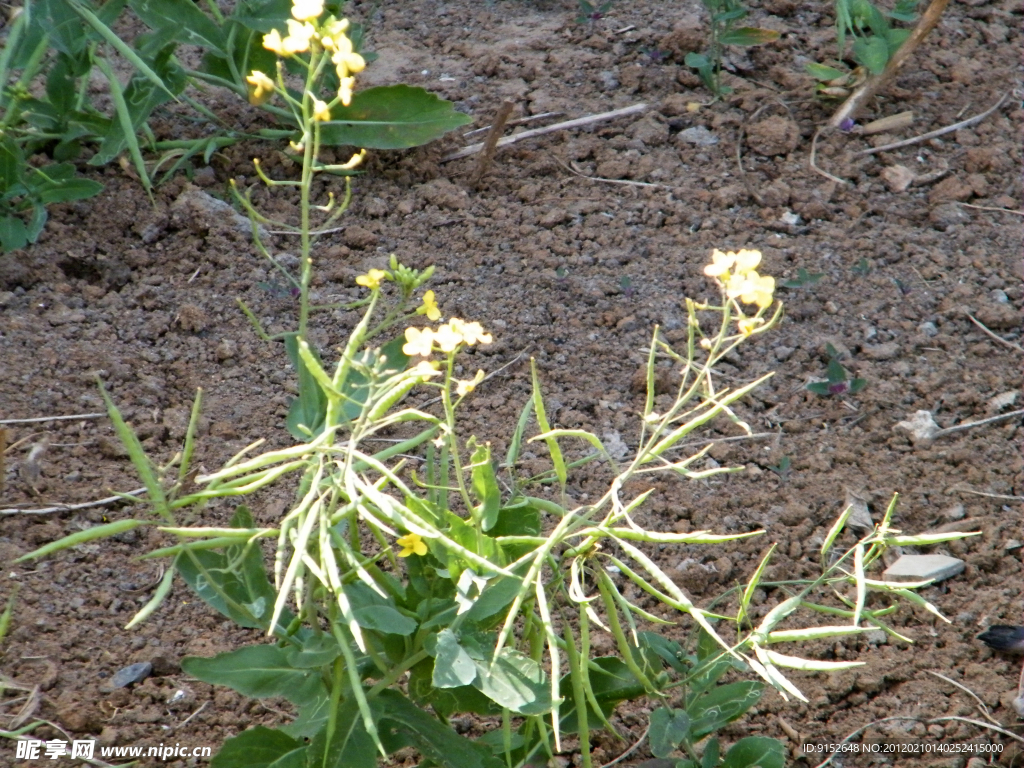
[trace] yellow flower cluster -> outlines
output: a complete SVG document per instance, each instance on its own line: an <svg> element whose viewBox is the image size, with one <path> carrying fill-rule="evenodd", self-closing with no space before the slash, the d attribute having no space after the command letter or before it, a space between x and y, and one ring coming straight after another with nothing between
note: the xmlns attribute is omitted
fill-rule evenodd
<svg viewBox="0 0 1024 768"><path fill-rule="evenodd" d="M485 332L479 322L466 322L458 318L451 318L448 323L435 330L427 328L423 329L411 327L405 330L406 342L402 350L406 355L427 357L434 351L435 345L440 352L447 353L454 352L460 344L474 345L478 344L491 344L492 336Z"/></svg>
<svg viewBox="0 0 1024 768"><path fill-rule="evenodd" d="M293 0L292 19L287 20L287 35L282 37L279 30L275 29L263 36L263 47L282 57L288 57L308 52L315 46L330 53L339 81L338 99L345 107L350 105L355 85L354 75L362 71L366 64L364 58L354 51L351 39L347 36L350 21L329 16L321 23L316 22L324 11L323 0ZM265 73L255 70L246 79L251 86L250 99L253 103L264 103L274 89L274 82ZM314 99L314 120L325 121L330 119L329 106L321 101Z"/></svg>
<svg viewBox="0 0 1024 768"><path fill-rule="evenodd" d="M759 251L746 249L735 252L724 253L716 249L712 255L712 263L704 267L704 273L720 281L726 290L726 294L729 299L737 299L748 304L756 304L760 310L766 308L772 304L775 285L775 278L768 276L760 276L756 270L763 256ZM754 329L750 325L748 330L740 329L746 334Z"/></svg>

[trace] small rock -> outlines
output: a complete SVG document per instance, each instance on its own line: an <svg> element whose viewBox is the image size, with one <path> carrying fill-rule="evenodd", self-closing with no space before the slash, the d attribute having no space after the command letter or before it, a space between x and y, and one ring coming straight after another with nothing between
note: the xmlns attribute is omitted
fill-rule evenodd
<svg viewBox="0 0 1024 768"><path fill-rule="evenodd" d="M719 138L716 136L704 126L694 126L680 132L677 139L683 142L700 146L711 146L719 143Z"/></svg>
<svg viewBox="0 0 1024 768"><path fill-rule="evenodd" d="M182 304L179 309L175 321L185 332L198 333L204 330L207 326L208 322L206 314L201 308L193 304Z"/></svg>
<svg viewBox="0 0 1024 768"><path fill-rule="evenodd" d="M153 669L153 665L149 662L139 662L120 669L113 676L111 680L111 685L115 688L123 688L142 681L150 675Z"/></svg>
<svg viewBox="0 0 1024 768"><path fill-rule="evenodd" d="M869 645L881 645L887 643L887 634L882 630L876 628L865 633L865 638Z"/></svg>
<svg viewBox="0 0 1024 768"><path fill-rule="evenodd" d="M905 191L916 178L914 172L902 165L894 165L888 166L882 170L880 175L882 179L891 192L896 193L901 193Z"/></svg>
<svg viewBox="0 0 1024 768"><path fill-rule="evenodd" d="M222 362L237 356L237 343L231 339L223 339L217 346L215 352L217 359Z"/></svg>
<svg viewBox="0 0 1024 768"><path fill-rule="evenodd" d="M365 249L375 247L379 239L377 235L365 228L355 225L346 228L343 236L346 245L351 248L358 249Z"/></svg>
<svg viewBox="0 0 1024 768"><path fill-rule="evenodd" d="M792 120L787 117L779 116L773 116L747 127L747 144L757 153L768 157L788 154L794 151L799 144L801 136L799 126Z"/></svg>
<svg viewBox="0 0 1024 768"><path fill-rule="evenodd" d="M951 522L962 520L966 514L963 504L957 503L943 512L942 517Z"/></svg>
<svg viewBox="0 0 1024 768"><path fill-rule="evenodd" d="M559 208L552 208L538 220L538 225L546 229L551 229L569 220L570 216L566 210Z"/></svg>
<svg viewBox="0 0 1024 768"><path fill-rule="evenodd" d="M1006 553L1010 554L1019 550L1024 546L1020 540L1014 539L1009 539L1004 543L1003 548Z"/></svg>
<svg viewBox="0 0 1024 768"><path fill-rule="evenodd" d="M429 203L444 208L455 210L465 209L469 204L467 192L447 179L439 178L420 186L419 190L425 200Z"/></svg>
<svg viewBox="0 0 1024 768"><path fill-rule="evenodd" d="M117 460L127 458L129 453L120 440L104 436L100 436L97 440L97 447L101 456L105 458Z"/></svg>
<svg viewBox="0 0 1024 768"><path fill-rule="evenodd" d="M918 410L910 419L897 423L894 428L910 432L911 440L916 446L919 442L924 445L930 444L942 429L938 426L929 410Z"/></svg>
<svg viewBox="0 0 1024 768"><path fill-rule="evenodd" d="M937 325L930 321L925 321L918 326L918 331L923 335L927 337L935 337L938 333Z"/></svg>
<svg viewBox="0 0 1024 768"><path fill-rule="evenodd" d="M1005 304L1009 302L1009 298L1005 291L1001 289L995 289L990 292L989 296L992 300L998 303Z"/></svg>
<svg viewBox="0 0 1024 768"><path fill-rule="evenodd" d="M980 306L974 317L991 330L1014 330L1021 328L1021 314L1010 305L1006 303L993 302Z"/></svg>
<svg viewBox="0 0 1024 768"><path fill-rule="evenodd" d="M960 574L964 570L966 563L962 560L944 555L903 555L891 566L882 573L885 580L902 581L941 581Z"/></svg>
<svg viewBox="0 0 1024 768"><path fill-rule="evenodd" d="M773 353L776 359L780 362L787 360L795 351L795 349L787 346L778 346L773 349Z"/></svg>
<svg viewBox="0 0 1024 768"><path fill-rule="evenodd" d="M938 183L931 191L929 195L929 202L934 205L941 203L948 203L952 201L964 202L971 198L974 193L972 188L969 184L955 176L950 176Z"/></svg>
<svg viewBox="0 0 1024 768"><path fill-rule="evenodd" d="M866 345L863 350L863 354L870 360L883 361L896 358L899 354L899 345L895 342L888 342L882 344L871 346Z"/></svg>
<svg viewBox="0 0 1024 768"><path fill-rule="evenodd" d="M929 220L936 229L946 230L950 227L960 224L964 224L970 221L970 216L958 205L954 203L946 203L936 206L929 212Z"/></svg>
<svg viewBox="0 0 1024 768"><path fill-rule="evenodd" d="M619 88L620 83L614 72L606 70L599 73L598 77L604 90L611 91L615 90Z"/></svg>
<svg viewBox="0 0 1024 768"><path fill-rule="evenodd" d="M868 508L866 499L847 489L844 507L853 507L847 521L847 525L854 530L861 533L865 533L874 529L874 524L870 512Z"/></svg>

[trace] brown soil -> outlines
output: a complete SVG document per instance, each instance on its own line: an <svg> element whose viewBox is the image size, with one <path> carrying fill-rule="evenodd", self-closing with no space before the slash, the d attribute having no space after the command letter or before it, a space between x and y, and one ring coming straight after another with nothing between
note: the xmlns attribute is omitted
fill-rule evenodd
<svg viewBox="0 0 1024 768"><path fill-rule="evenodd" d="M681 59L703 39L698 5L622 2L592 28L576 23L573 3L454 2L387 8L368 19L379 59L363 82L421 84L460 104L482 127L504 99L515 102L518 116L556 110L571 118L646 102L645 115L525 141L499 153L480 189L467 188L476 159L440 162L462 139L403 153L377 153L359 181L345 231L326 238L318 255L318 300L349 301L360 295L353 278L395 254L412 266L437 265L433 288L445 313L480 321L496 338L464 365L493 371L525 351L537 359L554 422L632 441L643 396L637 377L655 323L673 340L684 333L683 297L710 297L712 287L700 272L712 249L758 248L766 271L784 280L801 268L824 275L816 285L779 291L787 310L781 328L744 347L722 372L740 381L776 372L737 412L768 439L719 444L712 461L747 467L745 473L698 483L662 482L639 522L665 530L767 531L762 538L723 548L660 548L655 557L702 603L749 576L771 540L780 544L768 578L791 578L815 572L817 546L851 490L867 498L877 520L894 491L903 494L895 525L915 533L946 525L984 535L928 550L964 558L965 572L923 592L952 622L905 608L894 621L916 644L852 640L809 647L818 659L864 659L866 668L837 675L794 675L811 704L785 703L773 692L725 735L762 734L783 738L796 754L800 743L833 744L873 720L894 715L981 718L969 695L928 673L937 671L974 691L1004 726L1020 731L1012 706L1018 667L973 639L983 627L1021 619L1020 418L959 431L922 448L893 426L921 408L945 427L1014 410L1021 365L1020 91L981 124L915 146L874 155L855 154L866 147L933 130L983 110L1011 88L1019 88L1020 5L1006 0L958 2L866 119L913 109L915 125L897 136L824 135L817 144L818 164L849 183L832 182L808 168L811 138L830 110L814 100L802 63L831 57L835 35L821 3L769 0L752 21L783 32L774 45L729 52L734 96L691 113L685 104L709 98ZM38 246L0 258L0 417L15 419L102 411L98 375L153 453L168 460L179 446L196 387L207 393L199 460L208 470L260 436L284 445L283 416L295 386L282 347L259 341L234 302L241 296L273 332L293 327L295 305L258 285L271 279L242 228L195 203L204 193L226 198L229 178L252 175L254 154L278 177L294 171L277 148L263 144L231 149L195 174L196 189L179 178L158 189L156 207L118 167L89 171L107 186L97 199L56 207ZM162 542L157 534L134 532L21 566L12 559L49 541L134 510L113 505L72 512L4 515L0 532L3 596L20 587L0 666L4 675L40 692L32 714L107 745L215 745L250 725L282 723L284 709L195 682L179 671L182 656L218 653L260 639L220 618L179 584L161 611L134 632L122 628L160 577L157 563L132 559ZM85 502L140 486L107 419L9 425L2 508ZM503 449L530 388L526 357L480 388L465 410L466 429ZM1015 742L960 720L938 725L898 721L869 729L863 742L960 745L999 742L1007 765ZM856 396L822 399L803 386L824 376L827 342L848 354L843 362L869 385ZM971 754L843 756L844 765L965 766ZM318 315L312 337L326 350L346 338L354 313ZM152 661L155 675L133 689L110 690L112 673L137 661ZM289 497L284 488L254 501L257 520L273 525ZM576 499L597 491L601 473L584 471L569 489ZM646 724L644 707L623 708L621 722L638 737ZM889 191L900 164L925 179L901 192ZM170 111L157 118L158 134L174 136L183 123ZM8 689L0 726L9 728L21 704ZM223 504L204 511L203 521L224 525L232 508ZM620 744L601 741L595 755L602 764L622 752ZM590 176L647 184L595 183L568 172L565 163ZM685 140L698 125L717 143L701 146ZM222 110L250 123L261 118L232 104ZM793 462L788 478L769 470L785 456ZM0 764L13 765L13 746L0 744ZM270 204L287 216L293 203L277 195ZM623 766L651 758L644 745ZM355 17L380 6L355 2ZM736 434L727 422L710 435ZM277 252L296 247L280 236ZM781 592L756 596L771 605ZM47 442L34 464L28 453Z"/></svg>

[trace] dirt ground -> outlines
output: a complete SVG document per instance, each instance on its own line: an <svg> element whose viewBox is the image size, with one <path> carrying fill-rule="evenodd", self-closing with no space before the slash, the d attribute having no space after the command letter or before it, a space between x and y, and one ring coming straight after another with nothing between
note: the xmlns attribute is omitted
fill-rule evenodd
<svg viewBox="0 0 1024 768"><path fill-rule="evenodd" d="M643 394L637 374L656 323L671 341L685 337L684 297L711 298L713 287L701 273L713 248L763 251L765 273L792 280L800 269L822 276L817 284L777 291L787 308L782 326L743 348L722 372L738 382L777 372L737 410L765 439L719 443L710 461L747 467L742 473L699 483L661 482L639 521L663 530L766 531L764 536L727 547L662 547L652 553L701 604L748 578L771 541L780 545L767 578L778 580L816 573L817 546L850 492L866 498L877 521L894 491L902 494L895 525L909 532L976 529L982 536L927 550L965 559L964 573L923 591L951 623L905 607L893 624L916 639L913 645L858 638L808 647L816 659L864 659L868 666L837 675L794 674L810 704L786 703L773 691L724 737L761 734L784 739L796 765L817 765L800 744L834 744L870 722L894 715L982 720L976 701L935 672L971 690L1005 728L1022 733L1013 707L1019 663L988 651L974 636L988 625L1022 621L1020 416L952 433L924 447L893 427L918 410L930 410L943 428L1017 410L1021 376L1021 6L1013 0L959 1L863 121L912 109L913 126L885 136L821 135L816 163L838 181L809 168L812 137L832 108L815 100L803 63L831 59L835 46L830 4L767 0L752 12L752 24L782 32L775 44L728 52L730 98L689 111L710 96L682 61L707 37L698 3L618 2L603 20L579 25L574 3L427 1L400 7L355 1L348 13L369 25L369 45L380 54L361 84L408 82L448 97L485 127L503 100L515 103L513 119L553 111L565 120L645 102L645 113L520 142L499 152L478 190L468 186L477 159L441 161L468 141L457 133L417 151L373 154L341 232L325 237L318 252L317 300L343 302L360 296L354 277L396 255L413 267L437 266L433 287L445 315L480 321L496 340L465 361L467 370L509 368L480 387L464 411L466 430L504 449L529 390L528 356L537 359L553 422L634 443ZM283 419L295 386L282 346L259 341L234 301L240 296L272 332L292 328L297 306L280 291L237 220L206 205L211 196L228 200L228 179L254 176L251 161L257 154L273 176L296 171L278 147L253 144L228 149L188 182L182 176L158 188L156 207L118 166L87 171L107 186L96 199L56 207L37 246L0 257L0 420L101 412L97 375L155 454L169 460L180 443L197 386L207 395L199 460L209 470L258 437L286 445ZM179 584L161 611L135 631L122 627L152 593L161 568L135 558L163 541L154 532L132 532L28 565L12 565L15 557L69 533L134 514L123 504L33 515L31 508L91 501L140 486L106 418L9 424L0 521L0 598L18 589L10 634L0 649L2 675L39 693L26 707L23 691L8 688L0 705L0 728L12 727L20 711L102 744L215 746L249 725L283 723L287 704L257 702L191 680L179 670L182 656L215 654L260 639L224 621ZM1022 762L1016 741L960 719L931 724L900 720L873 726L855 743L953 745L999 743L1003 766ZM824 399L804 387L824 377L829 342L868 386L856 395ZM835 765L980 766L970 753L891 754L844 755ZM1008 101L979 124L901 149L866 155L861 150L937 129L983 111L1009 92ZM325 350L344 339L356 315L340 311L317 316L312 338ZM139 661L153 662L154 675L132 689L110 689L113 672ZM274 525L289 497L284 488L254 500L257 521ZM227 119L258 128L263 114L213 93ZM169 110L154 120L158 137L200 130ZM637 739L647 725L645 707L622 707L618 722ZM599 491L600 470L585 470L568 489L576 499ZM594 759L605 764L624 750L617 741L598 741ZM225 525L232 508L223 504L203 511L203 522ZM276 195L266 204L287 217L295 201ZM644 744L620 765L637 766L652 758ZM14 765L14 746L0 743L0 765ZM283 235L273 242L278 254L297 247ZM685 619L668 633L683 639L692 625ZM727 422L704 437L737 434ZM900 165L915 181L899 190ZM757 597L771 605L782 594L774 589Z"/></svg>

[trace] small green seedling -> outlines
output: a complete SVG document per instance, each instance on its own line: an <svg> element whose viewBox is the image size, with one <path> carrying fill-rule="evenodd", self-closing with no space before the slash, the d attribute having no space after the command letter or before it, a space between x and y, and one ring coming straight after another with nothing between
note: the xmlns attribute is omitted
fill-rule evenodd
<svg viewBox="0 0 1024 768"><path fill-rule="evenodd" d="M788 481L792 465L791 459L787 456L783 456L779 461L778 465L774 466L768 466L768 469L774 473L779 477L780 481L784 483Z"/></svg>
<svg viewBox="0 0 1024 768"><path fill-rule="evenodd" d="M612 0L602 3L598 6L595 6L586 0L578 0L579 15L576 18L577 23L582 24L588 23L592 25L603 18L605 14L609 11L613 4Z"/></svg>
<svg viewBox="0 0 1024 768"><path fill-rule="evenodd" d="M820 395L827 396L831 395L838 396L857 393L865 387L867 383L863 378L849 378L849 374L839 361L839 354L830 343L826 348L830 355L830 359L826 371L826 381L807 384L806 388L810 391Z"/></svg>
<svg viewBox="0 0 1024 768"><path fill-rule="evenodd" d="M632 298L636 292L636 289L632 282L631 278L628 276L623 276L620 280L620 286L624 296L628 298Z"/></svg>
<svg viewBox="0 0 1024 768"><path fill-rule="evenodd" d="M781 287L795 289L799 289L816 284L824 277L824 273L810 273L802 267L798 269L796 278L783 281L780 283Z"/></svg>
<svg viewBox="0 0 1024 768"><path fill-rule="evenodd" d="M870 264L866 258L861 258L857 265L851 268L853 272L861 277L865 277L871 273L872 269Z"/></svg>
<svg viewBox="0 0 1024 768"><path fill-rule="evenodd" d="M732 93L732 88L721 84L721 73L723 46L730 45L747 47L771 42L779 38L780 33L772 30L749 27L739 27L735 25L749 13L741 0L701 0L711 17L710 32L710 47L702 53L691 52L686 55L684 60L686 65L696 70L704 84L717 98Z"/></svg>

